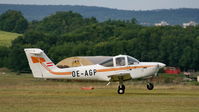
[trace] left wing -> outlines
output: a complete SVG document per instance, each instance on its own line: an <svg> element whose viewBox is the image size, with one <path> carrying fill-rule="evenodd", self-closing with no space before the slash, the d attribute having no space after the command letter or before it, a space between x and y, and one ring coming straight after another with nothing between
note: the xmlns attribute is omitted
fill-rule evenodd
<svg viewBox="0 0 199 112"><path fill-rule="evenodd" d="M115 81L119 81L121 79L124 81L129 80L133 79L132 78L130 74L131 73L121 73L119 74L110 75L107 77L111 78L110 81L115 82Z"/></svg>

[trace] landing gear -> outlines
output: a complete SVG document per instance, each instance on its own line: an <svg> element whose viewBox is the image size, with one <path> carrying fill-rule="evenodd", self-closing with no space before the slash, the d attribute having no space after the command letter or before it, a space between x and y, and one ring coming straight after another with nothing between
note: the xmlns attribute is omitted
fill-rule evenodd
<svg viewBox="0 0 199 112"><path fill-rule="evenodd" d="M118 92L117 90L118 94L124 94L125 92L125 85L123 83L123 77L120 77L119 80Z"/></svg>
<svg viewBox="0 0 199 112"><path fill-rule="evenodd" d="M153 83L147 83L147 89L149 90L153 90L154 86Z"/></svg>

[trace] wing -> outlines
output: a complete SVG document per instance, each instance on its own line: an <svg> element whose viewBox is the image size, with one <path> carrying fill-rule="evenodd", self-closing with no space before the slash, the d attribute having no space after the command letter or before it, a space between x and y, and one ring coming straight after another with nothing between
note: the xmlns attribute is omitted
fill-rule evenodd
<svg viewBox="0 0 199 112"><path fill-rule="evenodd" d="M108 77L112 79L110 81L116 82L114 81L120 81L118 80L122 78L123 82L124 81L133 79L132 78L130 74L130 73L122 73L118 74L110 75Z"/></svg>

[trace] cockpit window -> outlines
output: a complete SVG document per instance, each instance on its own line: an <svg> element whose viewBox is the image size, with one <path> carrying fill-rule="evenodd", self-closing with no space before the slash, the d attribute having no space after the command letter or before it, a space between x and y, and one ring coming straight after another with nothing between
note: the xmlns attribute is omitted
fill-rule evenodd
<svg viewBox="0 0 199 112"><path fill-rule="evenodd" d="M116 58L116 66L125 66L125 58L123 57L120 57Z"/></svg>
<svg viewBox="0 0 199 112"><path fill-rule="evenodd" d="M110 59L105 61L99 64L106 67L113 67L113 59L112 58Z"/></svg>
<svg viewBox="0 0 199 112"><path fill-rule="evenodd" d="M132 57L127 56L129 57L127 57L128 61L128 65L132 65L137 64L140 62L138 60Z"/></svg>

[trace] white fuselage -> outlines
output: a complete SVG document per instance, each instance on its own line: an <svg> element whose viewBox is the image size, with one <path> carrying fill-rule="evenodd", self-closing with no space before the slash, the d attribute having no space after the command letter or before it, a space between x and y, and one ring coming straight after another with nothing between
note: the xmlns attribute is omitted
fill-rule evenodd
<svg viewBox="0 0 199 112"><path fill-rule="evenodd" d="M107 77L113 74L130 74L132 78L133 79L146 77L154 75L159 69L157 66L158 63L152 62L140 62L139 64L133 65L124 66L112 67L105 67L98 64L97 65L93 65L76 67L61 69L59 69L52 72L58 72L62 73L66 71L70 72L69 74L65 74L61 75L57 74L53 74L48 71L45 73L49 75L44 75L46 76L42 78L51 78L56 79L54 78L63 79L69 79L86 80L92 80L109 81L110 79L110 77Z"/></svg>

